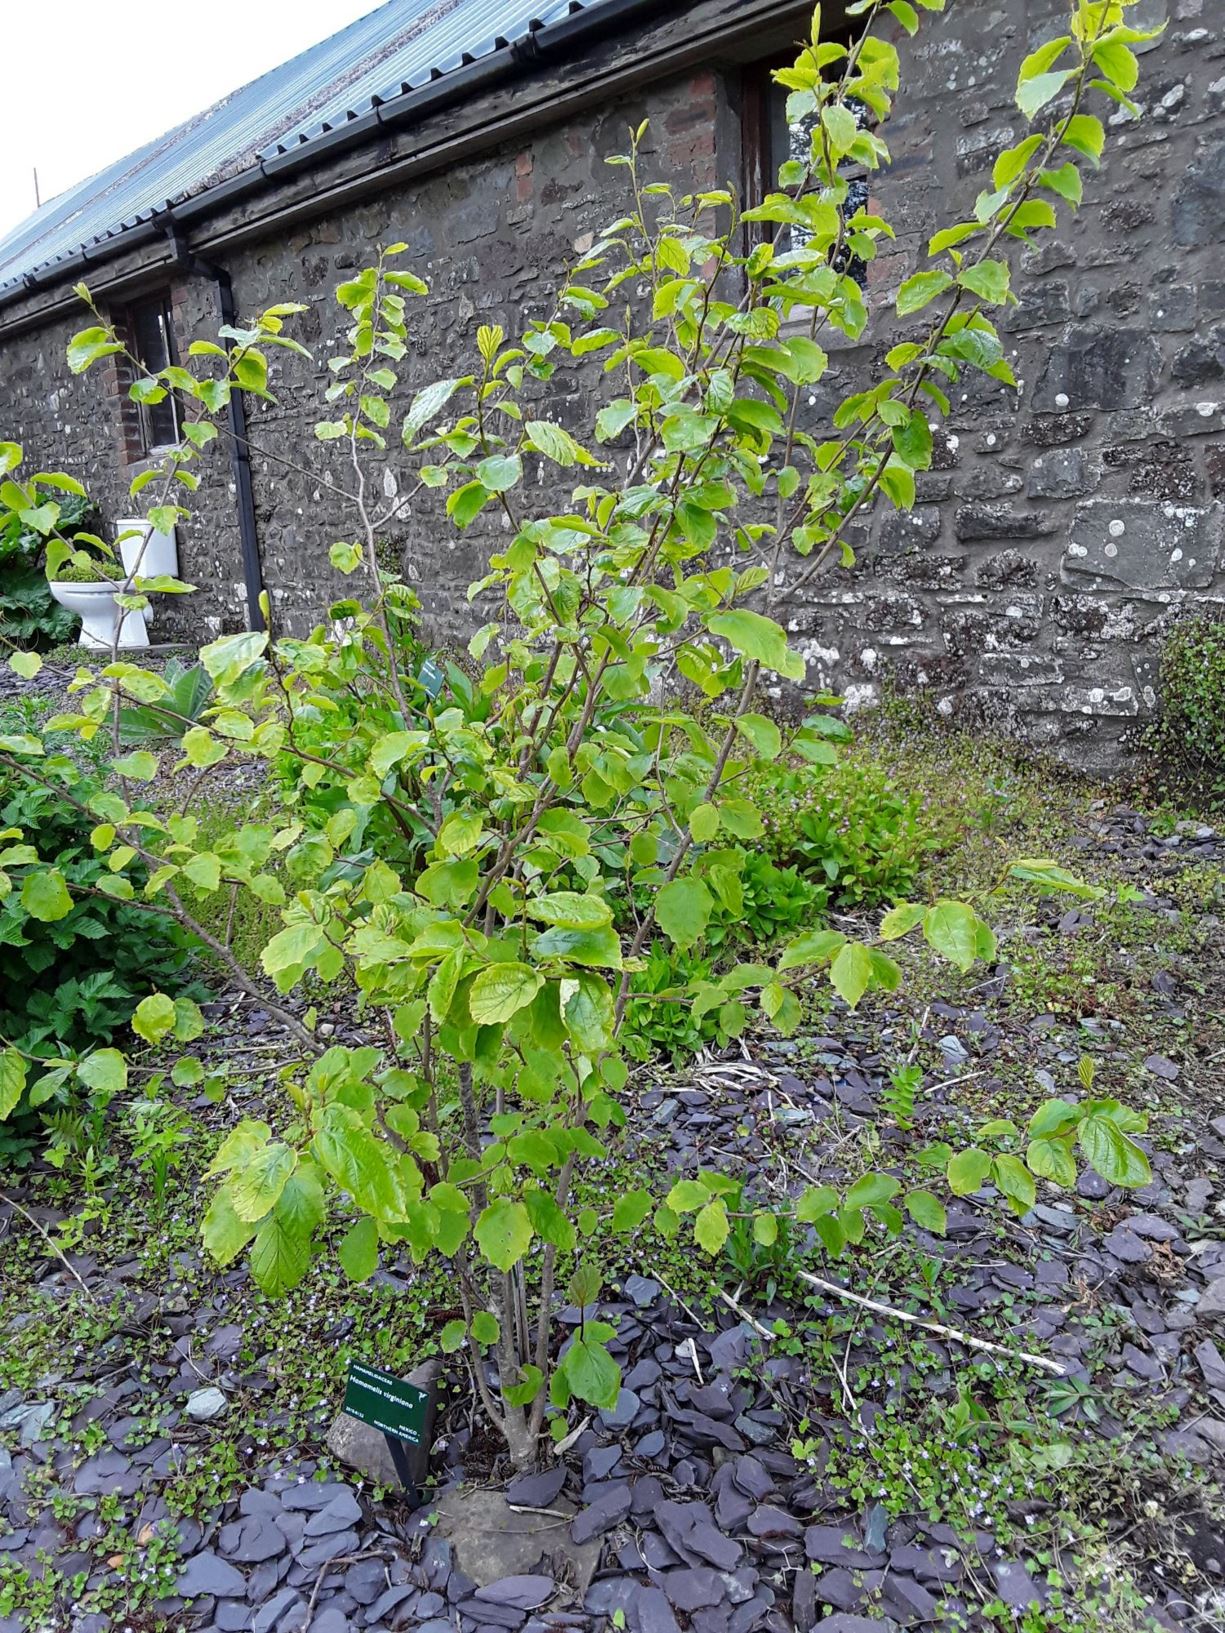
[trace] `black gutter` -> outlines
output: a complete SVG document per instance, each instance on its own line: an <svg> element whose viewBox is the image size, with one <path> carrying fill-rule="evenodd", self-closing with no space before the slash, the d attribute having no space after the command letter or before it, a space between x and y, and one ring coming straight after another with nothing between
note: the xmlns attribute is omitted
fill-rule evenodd
<svg viewBox="0 0 1225 1633"><path fill-rule="evenodd" d="M240 174L179 202L166 201L151 217L92 242L62 259L24 274L8 288L0 288L0 309L73 273L83 273L103 261L158 236L160 222L181 226L258 191L265 182L316 162L316 158L360 143L381 128L421 117L539 61L544 56L599 37L641 13L657 16L662 0L605 0L560 20L484 57L407 91L255 165Z"/></svg>
<svg viewBox="0 0 1225 1633"><path fill-rule="evenodd" d="M245 394L237 388L231 388L227 410L229 431L231 468L235 484L249 630L262 631L267 627L260 602L264 587L255 512L248 440ZM231 279L227 270L194 254L180 235L174 219L164 229L174 252L175 264L190 274L210 279L216 287L222 326L236 328L236 311ZM228 335L224 341L227 354L233 353L235 342Z"/></svg>

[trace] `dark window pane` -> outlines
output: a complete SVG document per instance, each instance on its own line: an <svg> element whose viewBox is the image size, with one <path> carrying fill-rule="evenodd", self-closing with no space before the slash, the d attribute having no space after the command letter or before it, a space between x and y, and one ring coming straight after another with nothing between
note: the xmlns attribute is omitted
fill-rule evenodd
<svg viewBox="0 0 1225 1633"><path fill-rule="evenodd" d="M132 350L149 371L156 372L174 361L168 311L161 298L140 303L130 309L128 324ZM169 394L161 403L143 405L142 411L142 429L146 449L164 446L177 442L179 434L173 395Z"/></svg>
<svg viewBox="0 0 1225 1633"><path fill-rule="evenodd" d="M777 170L789 159L806 165L810 161L812 133L817 124L816 114L805 116L794 128L788 124L786 107L788 91L771 80L769 96L767 140L768 162L767 189L772 190L777 186ZM848 193L842 208L842 215L848 219L868 204L869 182L853 167L843 166L841 173L848 179ZM844 247L834 260L836 270L848 274L862 288L866 286L866 264ZM803 228L793 225L783 229L780 235L780 250L801 248L808 237ZM871 129L873 120L871 110L864 104L851 99L847 104L861 129Z"/></svg>

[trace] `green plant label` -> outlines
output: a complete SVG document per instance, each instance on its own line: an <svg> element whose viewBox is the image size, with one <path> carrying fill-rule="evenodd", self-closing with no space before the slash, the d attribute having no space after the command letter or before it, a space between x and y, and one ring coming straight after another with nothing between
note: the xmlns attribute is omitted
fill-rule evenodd
<svg viewBox="0 0 1225 1633"><path fill-rule="evenodd" d="M351 1362L349 1369L343 1406L346 1413L386 1434L391 1435L413 1446L420 1446L424 1443L429 1397L427 1392L383 1370L358 1362Z"/></svg>
<svg viewBox="0 0 1225 1633"><path fill-rule="evenodd" d="M443 670L433 658L428 658L422 665L417 677L419 683L431 699L437 696L441 690L445 678Z"/></svg>

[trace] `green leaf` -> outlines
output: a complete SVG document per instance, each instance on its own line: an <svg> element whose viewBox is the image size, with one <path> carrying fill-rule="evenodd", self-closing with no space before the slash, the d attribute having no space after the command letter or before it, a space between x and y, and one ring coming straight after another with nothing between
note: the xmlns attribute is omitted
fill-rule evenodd
<svg viewBox="0 0 1225 1633"><path fill-rule="evenodd" d="M788 944L777 964L778 973L809 965L823 963L832 958L846 945L847 939L843 933L826 930L811 930L803 932Z"/></svg>
<svg viewBox="0 0 1225 1633"><path fill-rule="evenodd" d="M985 260L965 268L958 276L958 283L991 304L1001 304L1008 300L1010 292L1010 268L1004 261Z"/></svg>
<svg viewBox="0 0 1225 1633"><path fill-rule="evenodd" d="M785 631L773 620L743 608L717 615L708 620L707 626L712 634L727 641L736 651L784 677L802 683L807 670L804 658L789 648Z"/></svg>
<svg viewBox="0 0 1225 1633"><path fill-rule="evenodd" d="M508 1271L525 1256L534 1232L524 1203L506 1198L498 1198L489 1204L478 1217L474 1230L474 1236L483 1257L501 1271Z"/></svg>
<svg viewBox="0 0 1225 1633"><path fill-rule="evenodd" d="M722 1198L715 1198L699 1211L695 1219L694 1231L696 1243L713 1256L719 1252L728 1238L730 1227L726 1204Z"/></svg>
<svg viewBox="0 0 1225 1633"><path fill-rule="evenodd" d="M154 993L143 999L134 1012L131 1023L134 1031L151 1044L157 1044L174 1029L175 1021L175 1003L164 994Z"/></svg>
<svg viewBox="0 0 1225 1633"><path fill-rule="evenodd" d="M487 1347L497 1343L500 1335L500 1324L491 1312L482 1309L474 1312L472 1319L472 1337L478 1344Z"/></svg>
<svg viewBox="0 0 1225 1633"><path fill-rule="evenodd" d="M1018 83L1015 95L1016 105L1031 120L1039 110L1055 98L1073 76L1073 70L1040 73Z"/></svg>
<svg viewBox="0 0 1225 1633"><path fill-rule="evenodd" d="M777 1216L767 1212L758 1214L754 1217L752 1225L753 1240L761 1246L768 1247L772 1246L778 1241L779 1227Z"/></svg>
<svg viewBox="0 0 1225 1633"><path fill-rule="evenodd" d="M1151 1181L1151 1168L1144 1150L1133 1140L1108 1116L1090 1115L1083 1119L1077 1130L1077 1140L1088 1161L1100 1176L1110 1184L1130 1188L1142 1186Z"/></svg>
<svg viewBox="0 0 1225 1633"><path fill-rule="evenodd" d="M1105 134L1102 122L1095 115L1077 114L1068 119L1060 130L1060 142L1084 154L1092 160L1095 165L1099 164L1104 148Z"/></svg>
<svg viewBox="0 0 1225 1633"><path fill-rule="evenodd" d="M992 1159L988 1153L978 1148L971 1148L950 1157L947 1167L947 1178L951 1190L958 1196L971 1195L978 1191L985 1182L991 1169Z"/></svg>
<svg viewBox="0 0 1225 1633"><path fill-rule="evenodd" d="M612 923L612 913L608 903L599 896L569 891L562 891L528 899L524 907L529 916L550 925L568 929L596 930Z"/></svg>
<svg viewBox="0 0 1225 1633"><path fill-rule="evenodd" d="M266 632L247 632L224 637L202 648L199 657L211 679L218 685L233 681L261 657L267 648L268 636Z"/></svg>
<svg viewBox="0 0 1225 1633"><path fill-rule="evenodd" d="M65 918L72 910L73 904L63 875L57 868L31 874L24 881L21 893L21 905L31 917L41 922L50 923Z"/></svg>
<svg viewBox="0 0 1225 1633"><path fill-rule="evenodd" d="M25 1060L19 1052L12 1048L6 1048L0 1054L0 1121L4 1121L10 1116L20 1100L25 1086L27 1074Z"/></svg>
<svg viewBox="0 0 1225 1633"><path fill-rule="evenodd" d="M460 529L465 528L476 518L492 496L489 490L479 481L472 481L457 489L448 496L445 507L447 514Z"/></svg>
<svg viewBox="0 0 1225 1633"><path fill-rule="evenodd" d="M875 1172L864 1175L855 1182L847 1193L845 1201L846 1207L855 1209L872 1206L887 1201L897 1194L901 1187L900 1182L893 1176Z"/></svg>
<svg viewBox="0 0 1225 1633"><path fill-rule="evenodd" d="M336 569L345 574L350 574L362 564L363 552L359 546L353 543L335 542L329 547L329 560Z"/></svg>
<svg viewBox="0 0 1225 1633"><path fill-rule="evenodd" d="M686 1179L676 1182L667 1198L667 1207L675 1213L694 1212L708 1204L711 1199L711 1193L706 1184L699 1180Z"/></svg>
<svg viewBox="0 0 1225 1633"><path fill-rule="evenodd" d="M466 1325L464 1319L455 1319L446 1323L442 1328L439 1335L439 1344L443 1353L454 1353L462 1347L467 1335Z"/></svg>
<svg viewBox="0 0 1225 1633"><path fill-rule="evenodd" d="M1032 1207L1036 1198L1036 1187L1030 1171L1021 1160L1011 1154L1001 1154L993 1159L991 1172L994 1183L1014 1206L1015 1211L1022 1213Z"/></svg>
<svg viewBox="0 0 1225 1633"><path fill-rule="evenodd" d="M233 1210L228 1185L222 1187L214 1196L205 1214L202 1226L203 1245L208 1253L223 1267L233 1261L255 1234L255 1227L239 1218Z"/></svg>
<svg viewBox="0 0 1225 1633"><path fill-rule="evenodd" d="M1069 161L1055 168L1041 170L1038 177L1039 184L1060 196L1075 207L1081 204L1083 196L1083 181L1076 163Z"/></svg>
<svg viewBox="0 0 1225 1633"><path fill-rule="evenodd" d="M899 317L905 317L921 310L952 284L953 280L950 274L940 269L931 269L916 273L904 281L898 291L896 307Z"/></svg>
<svg viewBox="0 0 1225 1633"><path fill-rule="evenodd" d="M469 1009L473 1020L482 1026L507 1021L533 1000L544 984L543 976L535 969L522 963L502 963L488 966L476 978L469 992Z"/></svg>
<svg viewBox="0 0 1225 1633"><path fill-rule="evenodd" d="M611 1221L611 1229L615 1232L622 1233L636 1230L652 1211L653 1200L649 1192L642 1190L636 1190L621 1196L614 1205Z"/></svg>
<svg viewBox="0 0 1225 1633"><path fill-rule="evenodd" d="M495 455L482 460L476 468L476 474L479 481L486 489L495 494L507 491L515 486L522 478L522 462L518 455Z"/></svg>
<svg viewBox="0 0 1225 1633"><path fill-rule="evenodd" d="M848 942L841 948L830 967L830 980L837 992L852 1009L856 1006L872 981L872 963L870 949L862 944Z"/></svg>
<svg viewBox="0 0 1225 1633"><path fill-rule="evenodd" d="M707 843L715 837L719 826L719 811L712 803L701 803L691 811L688 819L690 832L694 840L701 845Z"/></svg>
<svg viewBox="0 0 1225 1633"><path fill-rule="evenodd" d="M105 1048L96 1051L77 1063L77 1074L81 1081L99 1093L109 1097L123 1093L127 1087L127 1064L118 1050L111 1048Z"/></svg>
<svg viewBox="0 0 1225 1633"><path fill-rule="evenodd" d="M568 466L578 463L589 464L599 463L577 445L572 436L561 427L549 421L532 420L526 422L524 427L528 443L535 450L559 465Z"/></svg>
<svg viewBox="0 0 1225 1633"><path fill-rule="evenodd" d="M920 409L916 409L910 415L906 423L892 430L892 440L895 454L914 470L927 470L931 465L933 450L933 437L926 413Z"/></svg>
<svg viewBox="0 0 1225 1633"><path fill-rule="evenodd" d="M926 910L921 904L899 903L888 911L882 918L879 934L881 940L888 941L899 939L910 933L924 918Z"/></svg>
<svg viewBox="0 0 1225 1633"><path fill-rule="evenodd" d="M276 934L265 946L260 956L261 965L269 977L298 970L312 965L327 945L321 929L312 923L291 925Z"/></svg>
<svg viewBox="0 0 1225 1633"><path fill-rule="evenodd" d="M438 414L459 387L470 382L468 378L455 378L436 381L419 391L415 396L403 423L402 437L406 446L413 442L424 425Z"/></svg>
<svg viewBox="0 0 1225 1633"><path fill-rule="evenodd" d="M603 968L622 968L622 952L620 939L615 929L609 924L594 930L565 928L557 926L537 936L531 944L532 955L541 960L559 958L571 963Z"/></svg>
<svg viewBox="0 0 1225 1633"><path fill-rule="evenodd" d="M1026 138L1019 144L1002 152L996 159L993 167L992 180L995 189L1004 189L1024 171L1029 160L1042 144L1042 136L1036 133Z"/></svg>
<svg viewBox="0 0 1225 1633"><path fill-rule="evenodd" d="M656 898L656 919L663 931L676 946L687 949L698 941L706 929L714 904L710 891L701 880L690 877L674 880L663 887Z"/></svg>
<svg viewBox="0 0 1225 1633"><path fill-rule="evenodd" d="M822 1218L832 1213L838 1206L838 1196L836 1191L827 1184L806 1188L797 1200L795 1208L796 1218L802 1223L814 1224Z"/></svg>
<svg viewBox="0 0 1225 1633"><path fill-rule="evenodd" d="M1093 47L1092 56L1095 63L1109 81L1122 92L1127 93L1134 89L1139 80L1139 66L1135 54L1119 39L1102 39Z"/></svg>
<svg viewBox="0 0 1225 1633"><path fill-rule="evenodd" d="M970 969L978 956L980 922L972 910L963 903L946 900L939 902L925 913L923 923L925 939L935 950L951 960L963 973Z"/></svg>
<svg viewBox="0 0 1225 1633"><path fill-rule="evenodd" d="M356 1222L345 1235L338 1250L338 1258L349 1281L359 1283L366 1281L374 1272L378 1264L379 1241L377 1224L373 1218L366 1216Z"/></svg>
<svg viewBox="0 0 1225 1633"><path fill-rule="evenodd" d="M1029 1143L1026 1154L1026 1161L1033 1174L1066 1188L1075 1184L1077 1176L1076 1163L1072 1153L1070 1137L1057 1138L1048 1136L1034 1139Z"/></svg>
<svg viewBox="0 0 1225 1633"><path fill-rule="evenodd" d="M21 677L27 679L32 679L38 674L42 667L42 659L37 653L21 651L13 654L8 661L12 670Z"/></svg>
<svg viewBox="0 0 1225 1633"><path fill-rule="evenodd" d="M767 717L759 714L748 713L734 717L735 728L751 745L759 758L769 760L777 758L781 751L782 744L781 733L777 725Z"/></svg>
<svg viewBox="0 0 1225 1633"><path fill-rule="evenodd" d="M404 1198L389 1156L390 1150L367 1129L358 1112L349 1106L334 1102L324 1107L319 1116L312 1148L321 1165L362 1209L382 1220L394 1221L402 1217Z"/></svg>
<svg viewBox="0 0 1225 1633"><path fill-rule="evenodd" d="M945 1208L933 1194L925 1190L917 1190L909 1193L904 1200L906 1209L917 1225L934 1234L943 1235L946 1229L947 1219Z"/></svg>
<svg viewBox="0 0 1225 1633"><path fill-rule="evenodd" d="M544 1382L544 1373L533 1364L525 1364L520 1367L521 1382L513 1385L503 1382L502 1387L502 1394L512 1407L525 1407L531 1405L539 1394Z"/></svg>
<svg viewBox="0 0 1225 1633"><path fill-rule="evenodd" d="M251 1274L257 1285L270 1296L280 1296L300 1283L309 1268L311 1233L294 1212L282 1213L278 1206L260 1225L251 1248L250 1261Z"/></svg>
<svg viewBox="0 0 1225 1633"><path fill-rule="evenodd" d="M572 1340L559 1365L573 1396L598 1408L609 1409L616 1405L620 1389L621 1371L603 1343L587 1337L581 1331Z"/></svg>
<svg viewBox="0 0 1225 1633"><path fill-rule="evenodd" d="M281 1141L265 1144L249 1161L236 1171L229 1185L232 1205L239 1218L252 1223L259 1221L273 1208L297 1163L297 1153Z"/></svg>

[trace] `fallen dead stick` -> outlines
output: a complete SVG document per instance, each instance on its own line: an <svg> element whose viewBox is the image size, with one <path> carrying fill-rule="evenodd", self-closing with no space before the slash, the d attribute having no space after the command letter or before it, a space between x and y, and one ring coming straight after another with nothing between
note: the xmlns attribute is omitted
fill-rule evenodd
<svg viewBox="0 0 1225 1633"><path fill-rule="evenodd" d="M797 1275L812 1285L836 1297L849 1301L878 1313L956 1341L971 1348L1020 1360L1059 1376L1065 1376L1064 1366L1055 1361L977 1337L927 1318L921 1317L849 1291L804 1270L799 1270Z"/></svg>
<svg viewBox="0 0 1225 1633"><path fill-rule="evenodd" d="M91 1303L96 1305L99 1301L61 1249L37 1219L18 1200L0 1191L0 1203L6 1203L22 1216L38 1233L46 1244L48 1251L57 1258L68 1272L76 1281Z"/></svg>
<svg viewBox="0 0 1225 1633"><path fill-rule="evenodd" d="M712 1284L713 1290L720 1299L761 1337L766 1341L773 1342L776 1336L773 1332L749 1313L730 1295L724 1290Z"/></svg>

